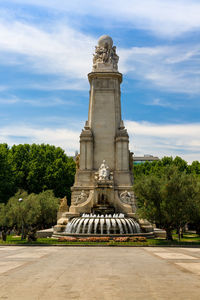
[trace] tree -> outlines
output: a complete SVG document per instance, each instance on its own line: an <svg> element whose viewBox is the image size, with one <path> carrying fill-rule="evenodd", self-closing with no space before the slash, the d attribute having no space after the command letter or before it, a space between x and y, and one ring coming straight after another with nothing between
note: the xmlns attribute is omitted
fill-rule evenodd
<svg viewBox="0 0 200 300"><path fill-rule="evenodd" d="M19 190L14 196L10 198L6 206L5 205L6 213L7 226L10 228L15 228L18 232L22 234L22 238L27 235L30 231L42 229L54 225L56 221L58 206L58 199L54 196L53 192L48 190L40 193L41 194L29 194L23 190Z"/></svg>
<svg viewBox="0 0 200 300"><path fill-rule="evenodd" d="M172 157L164 157L160 160L151 162L146 162L142 164L135 165L133 169L133 170L135 181L142 176L152 174L159 174L165 171L165 167L170 166L175 166L177 167L179 171L183 172L190 173L190 167L188 166L186 161L181 158L177 156L173 159Z"/></svg>
<svg viewBox="0 0 200 300"><path fill-rule="evenodd" d="M2 240L5 241L6 241L7 236L7 232L9 228L8 225L9 222L7 214L7 208L5 204L4 203L0 203L0 229L2 237Z"/></svg>
<svg viewBox="0 0 200 300"><path fill-rule="evenodd" d="M70 187L73 185L75 172L75 163L73 159L68 157L60 147L56 147L54 146L41 144L41 145L32 144L32 145L25 144L23 145L14 145L10 150L10 164L12 165L12 169L16 179L16 185L19 189L23 189L30 193L39 193L45 190L49 189L53 190L56 197L63 197L66 195L69 200L71 195Z"/></svg>
<svg viewBox="0 0 200 300"><path fill-rule="evenodd" d="M198 176L200 176L200 162L197 161L193 161L191 165L190 164L189 169L190 173L194 174Z"/></svg>
<svg viewBox="0 0 200 300"><path fill-rule="evenodd" d="M197 176L197 196L192 203L192 206L190 211L191 213L190 223L193 225L196 230L196 232L199 236L200 234L200 180Z"/></svg>
<svg viewBox="0 0 200 300"><path fill-rule="evenodd" d="M9 149L7 144L0 144L0 203L4 203L8 200L11 195L13 195L16 190L15 179L14 172L13 174L11 163L10 165L9 158Z"/></svg>
<svg viewBox="0 0 200 300"><path fill-rule="evenodd" d="M181 172L177 166L167 165L162 172L156 174L152 174L138 178L134 186L135 194L137 198L138 210L138 214L143 218L145 218L152 223L157 223L161 228L166 229L167 239L172 240L172 230L176 229L180 230L186 223L190 221L193 204L196 200L200 191L197 179L192 175L185 172Z"/></svg>
<svg viewBox="0 0 200 300"><path fill-rule="evenodd" d="M48 228L55 224L56 224L57 218L57 213L59 206L59 199L55 197L53 191L51 190L47 190L37 195L33 194L31 198L31 194L30 197L31 199L32 197L32 201L38 201L38 202L40 206L40 214L37 220L37 227L41 229Z"/></svg>

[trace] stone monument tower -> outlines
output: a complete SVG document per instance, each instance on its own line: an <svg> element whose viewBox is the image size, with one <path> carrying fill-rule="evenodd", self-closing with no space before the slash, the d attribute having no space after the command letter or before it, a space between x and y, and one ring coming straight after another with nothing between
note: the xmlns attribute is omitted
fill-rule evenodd
<svg viewBox="0 0 200 300"><path fill-rule="evenodd" d="M73 218L76 223L75 218L81 219L82 214L87 217L91 216L105 218L105 215L112 217L120 214L131 221L135 219L135 211L136 209L134 196L132 188L133 184L133 179L132 170L133 164L132 153L129 149L129 137L121 116L121 96L120 85L122 81L122 74L118 72L118 62L119 58L116 52L116 48L111 37L104 35L99 38L98 44L95 48L95 53L93 56L93 65L92 72L88 74L90 86L90 94L88 118L80 135L80 153L76 158L76 169L75 182L72 191L71 205L68 212L64 213L58 221L58 225L54 227L56 233L65 230L66 224L72 222ZM127 229L129 224L127 220Z"/></svg>

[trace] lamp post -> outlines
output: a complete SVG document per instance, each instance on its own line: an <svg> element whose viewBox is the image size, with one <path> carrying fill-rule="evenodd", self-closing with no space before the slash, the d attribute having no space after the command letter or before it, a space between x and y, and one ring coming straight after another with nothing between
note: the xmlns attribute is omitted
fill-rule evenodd
<svg viewBox="0 0 200 300"><path fill-rule="evenodd" d="M24 232L24 225L22 212L20 210L20 214L22 223L21 236L21 240L23 240ZM21 198L19 198L18 201L20 203L24 200Z"/></svg>

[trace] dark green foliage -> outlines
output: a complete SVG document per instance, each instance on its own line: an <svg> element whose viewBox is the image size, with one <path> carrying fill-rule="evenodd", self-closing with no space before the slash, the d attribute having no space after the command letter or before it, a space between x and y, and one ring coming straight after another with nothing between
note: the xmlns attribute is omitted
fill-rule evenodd
<svg viewBox="0 0 200 300"><path fill-rule="evenodd" d="M9 197L15 193L16 189L15 180L15 176L12 169L12 166L9 160L9 149L7 144L0 144L0 203L6 202L9 198Z"/></svg>
<svg viewBox="0 0 200 300"><path fill-rule="evenodd" d="M191 165L189 167L189 172L193 174L198 175L200 176L200 162L196 161L193 161Z"/></svg>
<svg viewBox="0 0 200 300"><path fill-rule="evenodd" d="M70 187L73 185L75 172L75 164L72 158L67 157L63 150L59 147L41 144L41 145L32 144L14 145L10 150L6 144L0 144L0 202L6 203L9 197L15 193L17 189L21 189L25 190L29 193L38 193L49 189L53 190L56 197L62 197L67 196L68 201L70 201L70 194L71 196Z"/></svg>
<svg viewBox="0 0 200 300"><path fill-rule="evenodd" d="M153 172L147 176L142 176L138 177L134 187L135 194L137 198L138 210L139 215L143 218L145 218L152 223L156 223L159 227L166 230L168 239L172 239L172 230L176 229L180 230L186 223L190 221L194 213L197 203L200 203L199 199L200 189L199 179L192 175L181 171L183 164L178 162L177 166L168 164L159 172L157 170L153 175Z"/></svg>
<svg viewBox="0 0 200 300"><path fill-rule="evenodd" d="M150 162L146 162L142 164L134 165L133 171L135 180L141 176L153 174L162 174L164 171L166 166L175 166L177 167L179 171L189 173L191 173L191 166L187 164L188 163L181 158L177 156L174 160L172 157L163 157L161 160L157 161Z"/></svg>

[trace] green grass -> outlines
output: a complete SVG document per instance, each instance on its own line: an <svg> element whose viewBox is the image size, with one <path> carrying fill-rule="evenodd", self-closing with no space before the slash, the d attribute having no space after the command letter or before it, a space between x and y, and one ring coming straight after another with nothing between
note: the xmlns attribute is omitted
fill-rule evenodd
<svg viewBox="0 0 200 300"><path fill-rule="evenodd" d="M16 237L11 235L7 236L7 240L8 241L4 242L0 239L0 245L86 245L84 246L91 245L95 245L124 246L159 246L188 245L195 245L200 246L200 236L196 235L197 234L186 233L183 237L179 243L178 238L178 237L175 233L173 236L174 241L168 241L164 239L159 238L153 239L149 239L148 238L146 242L116 242L112 241L106 242L69 242L63 241L65 242L60 242L56 239L52 238L38 238L37 241L33 242L29 242L26 240L22 240L22 242L20 237Z"/></svg>

